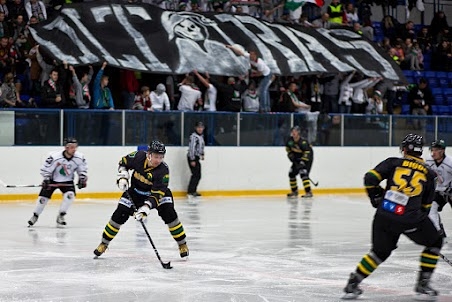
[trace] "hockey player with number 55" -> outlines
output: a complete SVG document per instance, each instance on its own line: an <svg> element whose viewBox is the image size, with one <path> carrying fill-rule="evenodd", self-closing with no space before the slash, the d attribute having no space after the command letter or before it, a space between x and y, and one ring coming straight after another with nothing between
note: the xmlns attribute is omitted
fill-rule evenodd
<svg viewBox="0 0 452 302"><path fill-rule="evenodd" d="M390 157L365 174L364 183L372 206L377 209L374 217L372 229L372 246L370 252L363 257L350 277L344 291L343 299L356 299L362 292L358 285L376 270L379 265L384 262L397 247L398 239L403 234L416 243L425 247L420 256L420 269L417 283L415 287L416 300L429 301L435 301L439 292L430 287L430 280L437 263L443 243L441 236L428 216L435 192L435 173L429 169L422 158L423 144L423 137L415 134L408 134L403 140L400 147L403 154L402 158ZM385 190L379 185L383 180L387 180Z"/></svg>
<svg viewBox="0 0 452 302"><path fill-rule="evenodd" d="M148 151L135 151L123 157L119 162L117 184L119 188L123 193L120 199L117 207L104 229L101 242L94 252L95 256L98 257L104 253L110 243L118 233L122 225L128 220L130 216L134 216L136 220L140 221L149 215L151 209L157 209L159 215L168 227L173 238L178 243L180 255L183 258L188 256L189 252L186 242L186 235L182 224L179 220L174 207L174 203L172 193L168 187L169 179L169 169L166 163L163 161L166 150L165 146L161 141L154 140L148 147ZM131 178L131 185L129 188L129 178ZM129 172L130 170L134 170L130 176Z"/></svg>
<svg viewBox="0 0 452 302"><path fill-rule="evenodd" d="M68 210L75 198L74 173L77 172L78 176L78 189L86 188L88 178L87 173L87 163L83 154L77 151L78 143L75 138L64 138L64 150L52 152L47 158L41 168L41 174L43 178L40 192L33 215L28 222L29 226L33 226L37 221L39 216L43 211L57 187L63 194L63 200L60 207L56 222L60 226L66 225L65 216Z"/></svg>

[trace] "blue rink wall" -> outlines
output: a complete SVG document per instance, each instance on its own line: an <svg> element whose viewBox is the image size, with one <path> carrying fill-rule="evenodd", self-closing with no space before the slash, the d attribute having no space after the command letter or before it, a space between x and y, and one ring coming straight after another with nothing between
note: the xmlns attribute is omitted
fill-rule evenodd
<svg viewBox="0 0 452 302"><path fill-rule="evenodd" d="M290 164L284 147L205 147L205 160L201 161L202 167L202 177L198 190L205 196L284 195L289 191L288 173ZM389 156L400 156L399 148L395 147L314 147L314 163L310 175L312 180L319 182L318 188L313 186L314 194L329 193L363 193L363 176L370 169ZM122 156L136 150L136 147L90 147L80 146L78 150L84 154L89 166L88 187L77 192L77 198L116 198L120 195L116 185L117 164ZM7 184L40 184L42 179L39 173L40 167L50 152L61 149L60 145L55 147L0 147L2 173L0 179ZM186 157L187 147L167 147L166 161L170 168L170 186L176 197L185 195L190 175ZM19 200L35 200L40 188L6 188L0 185L0 201ZM303 187L298 178L299 188ZM59 198L61 194L56 194L54 198Z"/></svg>

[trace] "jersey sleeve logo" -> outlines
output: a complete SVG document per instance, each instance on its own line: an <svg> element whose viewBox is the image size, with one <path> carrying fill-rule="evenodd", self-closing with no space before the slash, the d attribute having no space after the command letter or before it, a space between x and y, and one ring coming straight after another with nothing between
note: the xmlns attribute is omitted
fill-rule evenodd
<svg viewBox="0 0 452 302"><path fill-rule="evenodd" d="M164 174L163 181L164 184L168 184L169 182L169 174L166 174L165 176Z"/></svg>

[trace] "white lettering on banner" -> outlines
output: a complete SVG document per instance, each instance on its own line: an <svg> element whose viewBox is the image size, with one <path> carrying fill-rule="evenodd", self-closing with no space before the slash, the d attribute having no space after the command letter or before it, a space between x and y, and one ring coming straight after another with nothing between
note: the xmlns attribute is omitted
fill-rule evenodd
<svg viewBox="0 0 452 302"><path fill-rule="evenodd" d="M322 55L332 65L341 72L349 72L355 70L351 66L341 61L313 37L307 34L298 31L292 28L289 28L294 34L308 42L306 44L311 52L315 52ZM318 29L318 31L325 31L325 29Z"/></svg>
<svg viewBox="0 0 452 302"><path fill-rule="evenodd" d="M161 63L154 54L149 47L145 39L142 34L135 29L130 23L125 15L121 5L112 5L113 10L115 15L119 22L129 34L134 41L138 48L138 49L148 61L146 64L147 67L152 70L157 70L163 72L169 72L171 71L167 64ZM133 69L146 70L142 63L134 56L124 54L123 56L132 60L125 61L118 59L124 67L132 68ZM152 19L143 7L127 7L128 12L132 15L136 15L147 21Z"/></svg>
<svg viewBox="0 0 452 302"><path fill-rule="evenodd" d="M115 58L109 54L109 53L90 32L85 26L84 24L80 22L80 17L78 13L75 9L65 8L60 11L64 14L74 22L74 23L79 29L86 37L103 55L106 61L111 64L119 65ZM92 8L92 12L96 19L96 12L101 11L106 11L110 9L107 5L102 7ZM98 22L100 21L95 20Z"/></svg>
<svg viewBox="0 0 452 302"><path fill-rule="evenodd" d="M77 64L78 62L76 58L70 55L68 55L62 52L61 49L52 42L41 38L33 27L29 27L30 32L32 33L35 40L39 45L45 45L45 47L49 49L49 51L62 60L66 61L70 64ZM58 27L59 26L68 26L65 21L61 20L63 19L59 17L52 22L48 24L45 28L46 29L53 30L53 29Z"/></svg>
<svg viewBox="0 0 452 302"><path fill-rule="evenodd" d="M266 43L275 47L275 50L280 52L284 56L286 57L288 66L292 73L297 72L307 71L306 63L289 48L283 45L281 40L265 23L261 22L255 18L250 16L240 16L240 20L244 23L252 24L264 33L255 33L259 38Z"/></svg>
<svg viewBox="0 0 452 302"><path fill-rule="evenodd" d="M214 16L222 22L232 22L239 29L255 43L263 59L267 65L273 73L280 74L281 72L276 61L273 57L272 53L264 43L260 41L260 39L252 32L245 27L240 20L249 18L245 16L236 16L224 14L219 15Z"/></svg>
<svg viewBox="0 0 452 302"><path fill-rule="evenodd" d="M362 49L368 53L375 61L383 66L382 73L383 77L393 80L399 80L399 77L394 69L391 64L378 53L375 48L374 48L366 41L360 40L356 40L358 41L352 41L351 43L358 48Z"/></svg>
<svg viewBox="0 0 452 302"><path fill-rule="evenodd" d="M338 46L345 49L361 49L368 53L372 59L374 59L376 63L383 65L383 71L382 73L384 77L393 80L398 80L399 78L397 74L389 62L380 55L376 50L369 42L362 40L361 36L355 33L348 30L342 29L333 29L329 31L322 29L321 31L319 28L319 32ZM372 77L381 76L377 72L364 68L354 57L350 55L346 55L347 60L358 69L368 76ZM333 34L338 35L350 38L360 39L355 41L342 41L331 35Z"/></svg>
<svg viewBox="0 0 452 302"><path fill-rule="evenodd" d="M327 70L323 67L321 63L317 62L313 57L311 53L299 39L289 30L285 26L277 24L271 24L268 26L273 27L278 29L286 35L290 40L298 49L302 55L302 59L304 59L308 66L304 65L301 65L299 70L296 70L296 72L312 71L321 72L326 72Z"/></svg>

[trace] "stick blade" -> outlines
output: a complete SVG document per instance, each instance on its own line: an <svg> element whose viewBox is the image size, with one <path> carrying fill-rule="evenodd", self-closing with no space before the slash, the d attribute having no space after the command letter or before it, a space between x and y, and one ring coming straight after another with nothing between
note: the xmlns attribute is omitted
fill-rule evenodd
<svg viewBox="0 0 452 302"><path fill-rule="evenodd" d="M162 262L162 267L165 269L172 269L173 268L170 263L171 262L166 263Z"/></svg>

